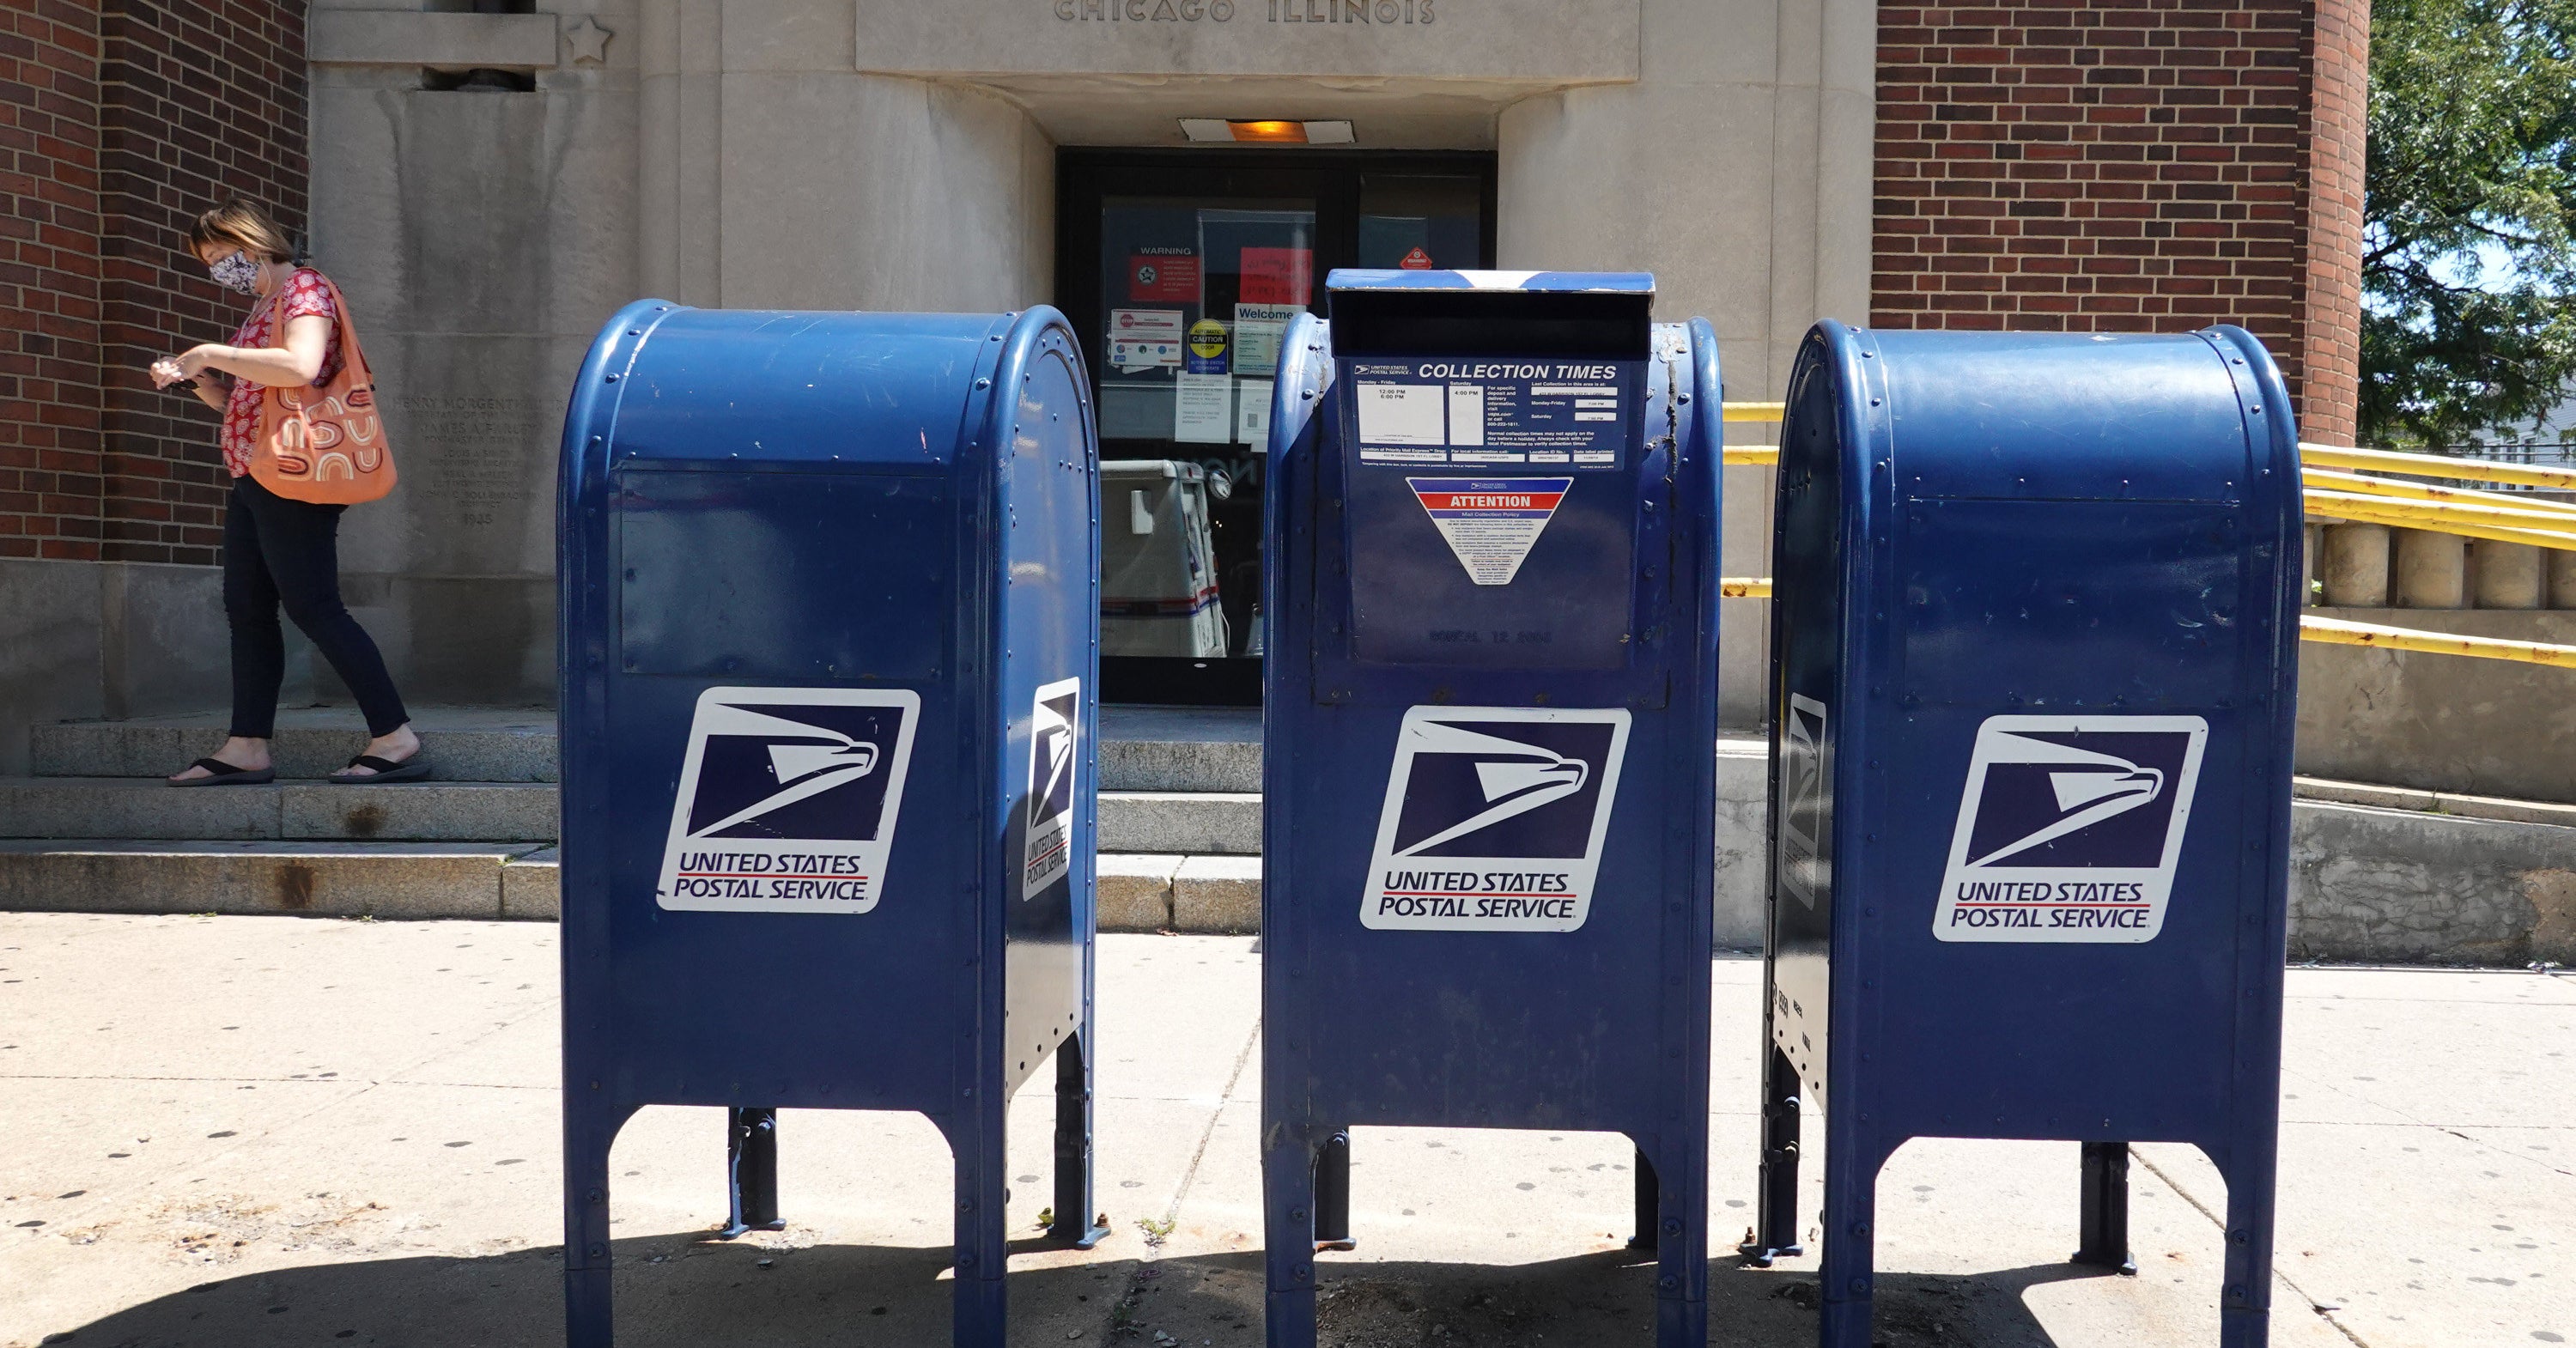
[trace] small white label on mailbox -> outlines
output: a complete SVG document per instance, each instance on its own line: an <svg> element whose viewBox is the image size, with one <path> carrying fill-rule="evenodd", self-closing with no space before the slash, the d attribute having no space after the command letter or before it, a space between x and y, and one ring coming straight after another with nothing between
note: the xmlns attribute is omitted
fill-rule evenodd
<svg viewBox="0 0 2576 1348"><path fill-rule="evenodd" d="M672 910L863 913L875 907L881 895L918 716L919 696L910 690L719 687L703 691L696 705L657 887L658 906Z"/></svg>
<svg viewBox="0 0 2576 1348"><path fill-rule="evenodd" d="M1079 764L1080 681L1077 677L1041 686L1035 693L1031 725L1031 762L1025 814L1023 900L1033 899L1070 872L1076 772Z"/></svg>
<svg viewBox="0 0 2576 1348"><path fill-rule="evenodd" d="M1364 927L1380 929L1567 932L1583 926L1593 894L1630 725L1627 710L1415 706L1401 722L1361 912Z"/></svg>
<svg viewBox="0 0 2576 1348"><path fill-rule="evenodd" d="M1944 941L2143 943L2161 930L2188 819L2208 728L2202 717L2158 715L2000 716L1982 722L1972 751L1935 919L1935 936Z"/></svg>

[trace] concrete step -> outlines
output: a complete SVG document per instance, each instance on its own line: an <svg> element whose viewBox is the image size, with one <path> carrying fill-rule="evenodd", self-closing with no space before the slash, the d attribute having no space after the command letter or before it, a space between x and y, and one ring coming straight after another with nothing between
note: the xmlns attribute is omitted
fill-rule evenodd
<svg viewBox="0 0 2576 1348"><path fill-rule="evenodd" d="M0 779L0 837L35 839L112 837L131 840L323 840L552 842L558 835L557 792L552 784L431 781L370 786L287 780L266 785L174 789L151 777L56 777Z"/></svg>
<svg viewBox="0 0 2576 1348"><path fill-rule="evenodd" d="M512 883L514 864L537 850L527 844L250 841L0 840L0 910L120 913L214 913L386 918L555 918L552 884Z"/></svg>
<svg viewBox="0 0 2576 1348"><path fill-rule="evenodd" d="M35 726L30 733L31 771L40 776L163 778L221 746L229 718L221 711L116 721L84 721ZM544 708L425 708L414 711L414 722L438 778L453 782L540 783L558 780L554 713ZM317 779L344 766L363 749L367 739L359 716L349 708L318 707L280 711L272 751L281 777Z"/></svg>
<svg viewBox="0 0 2576 1348"><path fill-rule="evenodd" d="M1112 706L1102 709L1100 758L1103 789L1168 792L1258 792L1261 778L1260 714L1258 708L1167 708ZM34 727L31 736L32 772L38 776L163 777L221 745L229 718L219 711L114 721L67 722ZM547 708L417 708L413 718L441 780L512 783L553 782L559 780L555 718ZM341 767L359 752L366 739L353 709L317 706L280 712L273 749L282 776L315 779Z"/></svg>
<svg viewBox="0 0 2576 1348"><path fill-rule="evenodd" d="M558 836L557 791L553 784L436 781L369 786L291 780L267 785L174 789L151 777L53 777L0 779L0 837L33 838L115 837L139 840L262 839L553 842ZM1241 793L1103 792L1099 803L1103 851L1258 855L1261 835L1260 797Z"/></svg>

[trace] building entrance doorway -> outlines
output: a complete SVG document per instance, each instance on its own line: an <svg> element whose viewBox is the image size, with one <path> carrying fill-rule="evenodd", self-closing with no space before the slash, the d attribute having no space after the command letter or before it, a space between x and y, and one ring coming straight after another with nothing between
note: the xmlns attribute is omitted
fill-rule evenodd
<svg viewBox="0 0 2576 1348"><path fill-rule="evenodd" d="M1103 610L1102 697L1106 702L1257 706L1265 641L1260 607L1263 473L1271 385L1282 332L1298 312L1323 312L1322 279L1334 267L1457 269L1490 268L1494 252L1495 160L1490 154L1313 151L1122 151L1066 149L1058 157L1057 302L1080 334L1095 390L1102 451Z"/></svg>

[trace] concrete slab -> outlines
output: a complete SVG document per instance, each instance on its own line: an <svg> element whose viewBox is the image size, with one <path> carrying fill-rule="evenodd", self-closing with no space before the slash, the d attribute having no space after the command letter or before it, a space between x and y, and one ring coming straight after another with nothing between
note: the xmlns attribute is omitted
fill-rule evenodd
<svg viewBox="0 0 2576 1348"><path fill-rule="evenodd" d="M560 919L560 856L558 848L546 847L511 860L502 869L501 917L512 919L555 921Z"/></svg>
<svg viewBox="0 0 2576 1348"><path fill-rule="evenodd" d="M223 711L207 711L115 721L87 721L37 725L31 729L32 772L47 776L162 777L220 746L230 717ZM551 782L557 780L556 725L551 708L413 707L414 722L441 780L487 782ZM362 749L367 737L357 712L349 707L281 708L273 750L282 778L319 778L342 767Z"/></svg>
<svg viewBox="0 0 2576 1348"><path fill-rule="evenodd" d="M423 782L369 786L312 781L215 788L173 789L154 777L38 777L0 780L0 833L17 838L254 839L453 841L552 841L558 834L556 791L551 784Z"/></svg>
<svg viewBox="0 0 2576 1348"><path fill-rule="evenodd" d="M528 844L411 842L383 843L271 841L266 842L73 840L0 840L0 912L208 913L389 918L494 918L501 913L501 866L534 848Z"/></svg>
<svg viewBox="0 0 2576 1348"><path fill-rule="evenodd" d="M1098 857L1097 922L1101 931L1144 932L1166 930L1172 927L1171 898L1172 877L1184 858L1173 855L1103 853Z"/></svg>
<svg viewBox="0 0 2576 1348"><path fill-rule="evenodd" d="M1100 713L1100 778L1102 790L1185 792L1257 792L1261 790L1261 709L1235 708L1103 706Z"/></svg>
<svg viewBox="0 0 2576 1348"><path fill-rule="evenodd" d="M1259 857L1202 855L1184 858L1173 877L1173 928L1178 931L1208 933L1257 933L1261 924L1261 861Z"/></svg>
<svg viewBox="0 0 2576 1348"><path fill-rule="evenodd" d="M1261 796L1256 792L1184 792L1102 791L1099 798L1099 847L1102 852L1259 855L1261 848Z"/></svg>
<svg viewBox="0 0 2576 1348"><path fill-rule="evenodd" d="M0 1341L248 1343L435 1341L535 1347L560 1341L554 929L544 925L0 914L0 1229ZM2567 1049L2562 982L2545 975L2293 970L2279 1258L2273 1342L2288 1348L2463 1348L2576 1336L2567 1213L2576 1212L2576 1119L2510 1122L2511 1077ZM1256 953L1246 938L1137 936L1102 939L1100 1199L1117 1232L1089 1253L1018 1248L1011 1285L1016 1343L1260 1342ZM914 1116L795 1111L782 1121L782 1182L791 1228L727 1245L704 1238L723 1202L719 1113L654 1109L631 1123L615 1155L621 1343L921 1344L945 1338L948 1156L934 1128ZM1326 1342L1576 1346L1644 1341L1652 1268L1626 1250L1628 1147L1602 1135L1361 1129L1354 1164L1357 1252L1323 1257ZM2223 1194L2205 1160L2185 1147L2145 1146L2132 1183L2138 1278L2089 1276L2063 1264L2076 1219L2072 1144L1924 1141L1900 1151L1880 1179L1880 1340L1894 1348L1946 1345L2185 1345L2213 1338ZM1749 1223L1756 1131L1749 1105L1759 964L1716 963L1711 1242L1722 1251ZM1713 1342L1786 1347L1814 1341L1813 1257L1763 1271L1712 1262ZM1042 1072L1011 1112L1013 1229L1030 1236L1047 1195L1051 1106ZM1820 1176L1809 1166L1805 1213L1812 1224ZM2425 1035L2391 1034L2410 1015Z"/></svg>

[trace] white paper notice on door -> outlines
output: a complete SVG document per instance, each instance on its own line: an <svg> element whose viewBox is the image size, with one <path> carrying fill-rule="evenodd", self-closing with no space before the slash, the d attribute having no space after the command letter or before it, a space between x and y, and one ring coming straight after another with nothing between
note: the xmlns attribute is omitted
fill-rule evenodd
<svg viewBox="0 0 2576 1348"><path fill-rule="evenodd" d="M1361 444L1444 448L1447 443L1444 412L1444 387L1431 384L1362 383L1357 386L1356 399Z"/></svg>
<svg viewBox="0 0 2576 1348"><path fill-rule="evenodd" d="M1241 381L1236 422L1236 440L1254 447L1255 452L1266 452L1274 381L1259 379L1245 379Z"/></svg>
<svg viewBox="0 0 2576 1348"><path fill-rule="evenodd" d="M1193 443L1225 443L1233 439L1232 376L1224 374L1195 374L1186 372L1179 375L1175 399L1174 440Z"/></svg>

